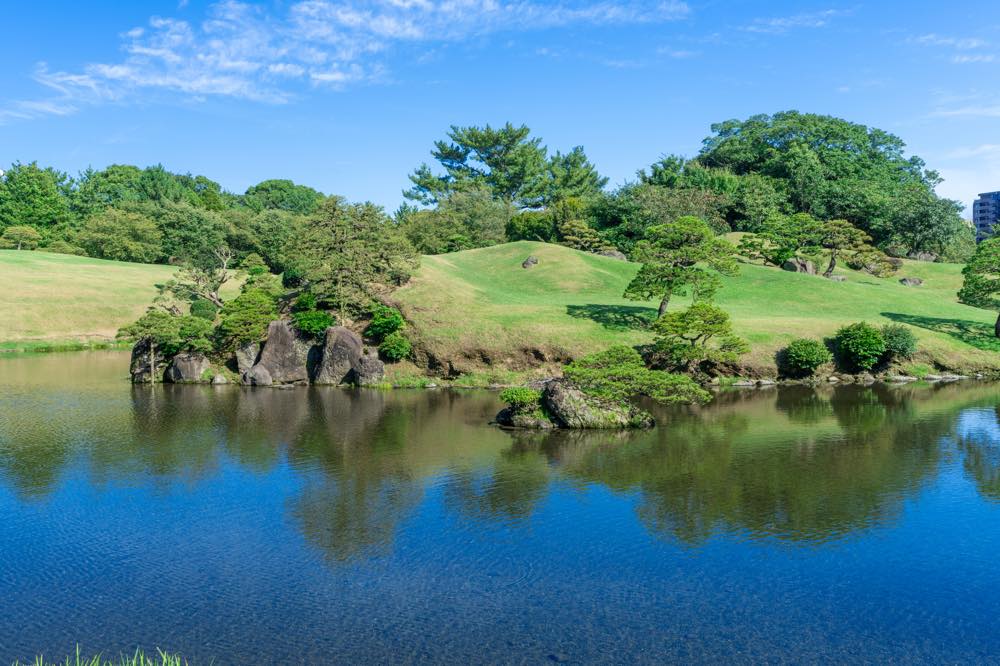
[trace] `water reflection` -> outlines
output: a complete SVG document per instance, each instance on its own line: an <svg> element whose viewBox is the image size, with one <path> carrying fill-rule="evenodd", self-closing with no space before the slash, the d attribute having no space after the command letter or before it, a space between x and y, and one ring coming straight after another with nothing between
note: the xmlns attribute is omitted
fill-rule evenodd
<svg viewBox="0 0 1000 666"><path fill-rule="evenodd" d="M708 408L660 411L658 429L635 433L503 432L485 425L498 406L490 393L345 391L337 389L251 390L233 386L126 386L117 373L95 377L93 362L60 359L60 381L52 381L47 358L34 362L34 373L5 360L0 411L0 482L24 501L39 501L57 490L68 471L85 470L91 486L147 484L162 490L179 484L210 484L228 464L265 476L287 468L298 487L286 505L288 520L332 563L389 554L399 529L422 505L430 488L441 492L444 509L461 521L493 523L515 529L528 524L557 482L582 489L596 486L636 497L636 516L651 534L696 547L721 534L813 545L894 523L904 502L938 472L945 450L941 439L957 433L965 468L983 495L1000 500L1000 439L994 386L781 388L768 391L724 393ZM91 381L74 382L75 373Z"/></svg>

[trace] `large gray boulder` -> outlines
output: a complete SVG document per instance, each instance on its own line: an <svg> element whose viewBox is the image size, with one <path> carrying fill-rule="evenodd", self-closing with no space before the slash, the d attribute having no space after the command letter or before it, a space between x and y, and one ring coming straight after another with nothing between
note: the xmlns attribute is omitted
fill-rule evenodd
<svg viewBox="0 0 1000 666"><path fill-rule="evenodd" d="M252 368L256 363L260 354L260 343L253 342L245 345L237 349L234 353L238 372L241 376Z"/></svg>
<svg viewBox="0 0 1000 666"><path fill-rule="evenodd" d="M385 374L385 368L384 363L373 354L367 354L360 357L354 370L352 379L355 384L359 386L370 386L378 384L384 380Z"/></svg>
<svg viewBox="0 0 1000 666"><path fill-rule="evenodd" d="M814 275L816 274L816 268L813 262L808 260L792 257L784 262L782 266L783 270Z"/></svg>
<svg viewBox="0 0 1000 666"><path fill-rule="evenodd" d="M176 355L171 361L164 375L164 381L172 383L194 383L204 381L203 376L212 367L209 360L203 353L185 352Z"/></svg>
<svg viewBox="0 0 1000 666"><path fill-rule="evenodd" d="M260 365L256 365L241 376L241 383L252 386L271 386L273 382L270 374L266 367Z"/></svg>
<svg viewBox="0 0 1000 666"><path fill-rule="evenodd" d="M899 280L900 283L905 286L915 287L919 287L923 284L923 280L919 278L911 277L904 277Z"/></svg>
<svg viewBox="0 0 1000 666"><path fill-rule="evenodd" d="M319 360L314 367L312 380L315 384L334 385L352 382L354 372L358 366L363 355L363 344L361 338L354 332L341 326L327 328Z"/></svg>
<svg viewBox="0 0 1000 666"><path fill-rule="evenodd" d="M627 256L622 252L616 249L610 249L606 250L602 250L595 253L598 255L611 258L622 261L627 261Z"/></svg>
<svg viewBox="0 0 1000 666"><path fill-rule="evenodd" d="M150 355L150 344L143 339L135 344L131 352L130 371L132 383L138 384L160 382L163 378L167 365L167 359L158 349Z"/></svg>
<svg viewBox="0 0 1000 666"><path fill-rule="evenodd" d="M512 407L506 407L498 413L495 420L498 425L508 428L539 429L552 429L557 427L555 423L542 413L539 413L535 410L526 411L516 409Z"/></svg>
<svg viewBox="0 0 1000 666"><path fill-rule="evenodd" d="M652 427L655 423L649 414L631 405L621 405L594 397L585 393L566 379L558 379L546 383L542 398L542 406L558 426L569 428L595 429Z"/></svg>
<svg viewBox="0 0 1000 666"><path fill-rule="evenodd" d="M251 380L243 382L258 385L265 385L265 373L258 370L265 370L271 384L299 384L309 382L309 357L312 346L310 341L296 332L289 322L279 320L269 323L267 335L257 363L244 376Z"/></svg>
<svg viewBox="0 0 1000 666"><path fill-rule="evenodd" d="M919 251L914 251L909 253L908 257L914 260L928 262L935 262L939 256L933 252Z"/></svg>
<svg viewBox="0 0 1000 666"><path fill-rule="evenodd" d="M538 259L533 256L528 256L522 263L522 268L527 269L533 266L538 264Z"/></svg>

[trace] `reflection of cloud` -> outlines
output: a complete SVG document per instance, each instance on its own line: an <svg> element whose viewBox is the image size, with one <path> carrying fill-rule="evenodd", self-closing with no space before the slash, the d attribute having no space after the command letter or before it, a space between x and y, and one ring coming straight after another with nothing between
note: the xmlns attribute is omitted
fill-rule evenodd
<svg viewBox="0 0 1000 666"><path fill-rule="evenodd" d="M998 422L997 413L992 409L970 409L961 413L956 423L956 434L961 439L972 439L987 440L992 443L1000 445L1000 422Z"/></svg>
<svg viewBox="0 0 1000 666"><path fill-rule="evenodd" d="M357 0L339 3L328 0L297 0L280 14L234 0L222 0L209 7L207 18L199 24L175 18L151 17L146 26L133 28L121 35L124 58L117 62L87 64L76 72L49 72L42 64L34 79L57 93L52 98L15 101L0 109L0 121L73 113L81 107L111 100L126 100L144 91L162 90L194 97L223 96L277 104L288 102L299 91L313 87L342 88L348 85L380 79L386 66L377 60L396 44L459 41L496 32L547 29L581 24L596 26L662 22L685 17L690 10L682 0L566 0L554 3L525 0Z"/></svg>

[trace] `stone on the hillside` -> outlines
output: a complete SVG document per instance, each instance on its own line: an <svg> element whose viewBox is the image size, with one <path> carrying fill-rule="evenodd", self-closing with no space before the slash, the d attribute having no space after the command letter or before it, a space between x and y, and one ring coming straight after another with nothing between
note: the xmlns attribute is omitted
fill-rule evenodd
<svg viewBox="0 0 1000 666"><path fill-rule="evenodd" d="M846 282L847 280L848 279L844 276L838 275L832 275L827 278L828 279L835 282Z"/></svg>
<svg viewBox="0 0 1000 666"><path fill-rule="evenodd" d="M914 251L916 252L912 252L908 255L910 259L919 261L932 262L936 261L938 257L935 253L929 252L918 252Z"/></svg>
<svg viewBox="0 0 1000 666"><path fill-rule="evenodd" d="M157 349L154 354L150 355L150 346L148 342L143 340L135 344L132 350L130 364L130 372L132 383L138 384L145 383L152 383L162 381L167 365L167 358ZM155 377L152 369L151 364L155 365Z"/></svg>
<svg viewBox="0 0 1000 666"><path fill-rule="evenodd" d="M307 382L309 378L308 366L310 350L312 346L309 340L298 334L287 321L276 320L270 323L265 341L258 360L249 373L252 380L258 367L264 369L273 384L294 384ZM264 375L258 373L257 377L263 379ZM261 382L251 382L259 386Z"/></svg>
<svg viewBox="0 0 1000 666"><path fill-rule="evenodd" d="M904 277L899 280L900 283L905 286L917 287L923 285L923 280L919 278L911 277Z"/></svg>
<svg viewBox="0 0 1000 666"><path fill-rule="evenodd" d="M528 256L522 263L522 268L526 269L538 264L538 259L533 256Z"/></svg>
<svg viewBox="0 0 1000 666"><path fill-rule="evenodd" d="M609 249L596 252L598 255L611 258L622 261L627 261L627 256L622 252L616 249Z"/></svg>
<svg viewBox="0 0 1000 666"><path fill-rule="evenodd" d="M312 380L315 384L336 385L353 381L352 373L357 367L362 356L363 348L362 340L356 333L342 326L334 326L327 329L325 335L324 342L319 360L315 367Z"/></svg>
<svg viewBox="0 0 1000 666"><path fill-rule="evenodd" d="M558 379L547 383L543 392L542 401L543 407L558 425L569 428L594 429L652 427L655 423L650 415L631 405L621 405L594 397L585 393L566 379Z"/></svg>
<svg viewBox="0 0 1000 666"><path fill-rule="evenodd" d="M251 342L237 349L234 354L236 359L238 373L241 375L249 371L258 360L260 352L260 344L256 342Z"/></svg>
<svg viewBox="0 0 1000 666"><path fill-rule="evenodd" d="M816 275L816 268L812 261L801 259L793 256L782 264L782 269L788 271L808 274L812 275Z"/></svg>
<svg viewBox="0 0 1000 666"><path fill-rule="evenodd" d="M359 386L372 386L380 383L384 380L385 374L385 368L384 363L373 354L367 354L360 357L354 370L353 377L354 382Z"/></svg>
<svg viewBox="0 0 1000 666"><path fill-rule="evenodd" d="M204 354L193 352L184 352L176 355L171 361L164 375L164 381L172 383L193 383L203 381L203 374L210 369L211 364L209 360Z"/></svg>

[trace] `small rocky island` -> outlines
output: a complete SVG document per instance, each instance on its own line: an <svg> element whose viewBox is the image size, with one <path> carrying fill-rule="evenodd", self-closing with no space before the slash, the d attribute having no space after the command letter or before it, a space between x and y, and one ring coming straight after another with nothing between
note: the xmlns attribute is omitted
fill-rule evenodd
<svg viewBox="0 0 1000 666"><path fill-rule="evenodd" d="M230 358L218 360L199 352L181 352L169 358L152 348L148 341L142 340L133 347L130 368L132 382L137 384L163 381L169 383L205 383L222 384L238 381L244 385L273 387L312 384L369 386L382 382L385 374L384 365L374 349L365 346L361 336L344 326L328 327L320 340L297 332L290 322L276 319L269 324L265 341L240 347Z"/></svg>

